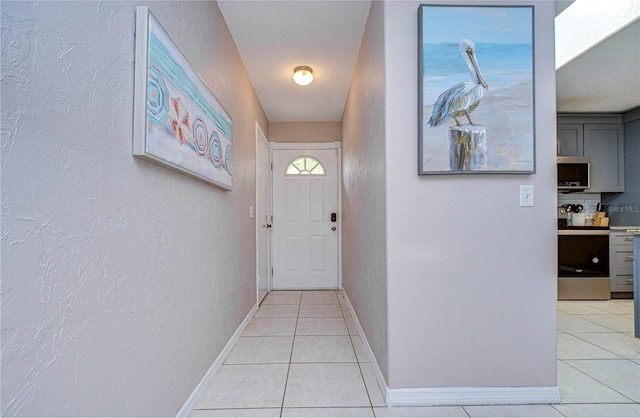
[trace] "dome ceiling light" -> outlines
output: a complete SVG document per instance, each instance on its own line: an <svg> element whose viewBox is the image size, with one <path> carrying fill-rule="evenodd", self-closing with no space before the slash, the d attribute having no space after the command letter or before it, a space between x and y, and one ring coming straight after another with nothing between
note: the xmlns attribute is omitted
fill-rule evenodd
<svg viewBox="0 0 640 418"><path fill-rule="evenodd" d="M299 66L294 69L293 78L294 82L300 86L304 86L308 85L314 80L313 71L310 67L306 66Z"/></svg>

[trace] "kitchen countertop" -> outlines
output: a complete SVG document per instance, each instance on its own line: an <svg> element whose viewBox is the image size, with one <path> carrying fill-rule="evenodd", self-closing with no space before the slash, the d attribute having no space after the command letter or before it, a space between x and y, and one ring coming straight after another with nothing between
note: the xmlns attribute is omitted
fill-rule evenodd
<svg viewBox="0 0 640 418"><path fill-rule="evenodd" d="M631 230L640 230L640 226L609 226L610 230L620 230L624 231Z"/></svg>
<svg viewBox="0 0 640 418"><path fill-rule="evenodd" d="M561 228L557 230L557 235L609 235L611 231L607 228L601 227L603 228L579 227L569 227L567 228Z"/></svg>

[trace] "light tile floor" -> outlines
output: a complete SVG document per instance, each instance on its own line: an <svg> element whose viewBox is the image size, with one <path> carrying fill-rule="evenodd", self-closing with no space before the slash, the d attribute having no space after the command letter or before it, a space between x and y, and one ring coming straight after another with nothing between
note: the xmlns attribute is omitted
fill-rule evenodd
<svg viewBox="0 0 640 418"><path fill-rule="evenodd" d="M248 325L191 416L198 417L230 416L289 417L527 417L640 417L640 339L633 338L633 300L594 301L558 301L558 383L562 399L562 404L385 408L383 397L356 326L341 291L276 291L268 294L260 308Z"/></svg>

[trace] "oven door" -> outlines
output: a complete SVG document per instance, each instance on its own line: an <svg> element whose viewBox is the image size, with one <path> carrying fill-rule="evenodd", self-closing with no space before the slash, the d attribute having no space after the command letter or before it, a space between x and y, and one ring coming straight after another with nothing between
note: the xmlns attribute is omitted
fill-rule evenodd
<svg viewBox="0 0 640 418"><path fill-rule="evenodd" d="M610 299L609 259L609 230L596 230L592 231L586 230L560 230L558 234L558 299L570 299L574 300L587 299Z"/></svg>

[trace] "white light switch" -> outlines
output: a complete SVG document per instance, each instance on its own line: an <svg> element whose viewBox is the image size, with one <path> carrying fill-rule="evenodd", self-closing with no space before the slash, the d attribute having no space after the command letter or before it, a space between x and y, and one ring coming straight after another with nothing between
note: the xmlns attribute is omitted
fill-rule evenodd
<svg viewBox="0 0 640 418"><path fill-rule="evenodd" d="M534 206L534 185L520 185L520 207L530 207Z"/></svg>
<svg viewBox="0 0 640 418"><path fill-rule="evenodd" d="M249 216L252 220L254 217L254 208L255 207L251 206L249 208Z"/></svg>

